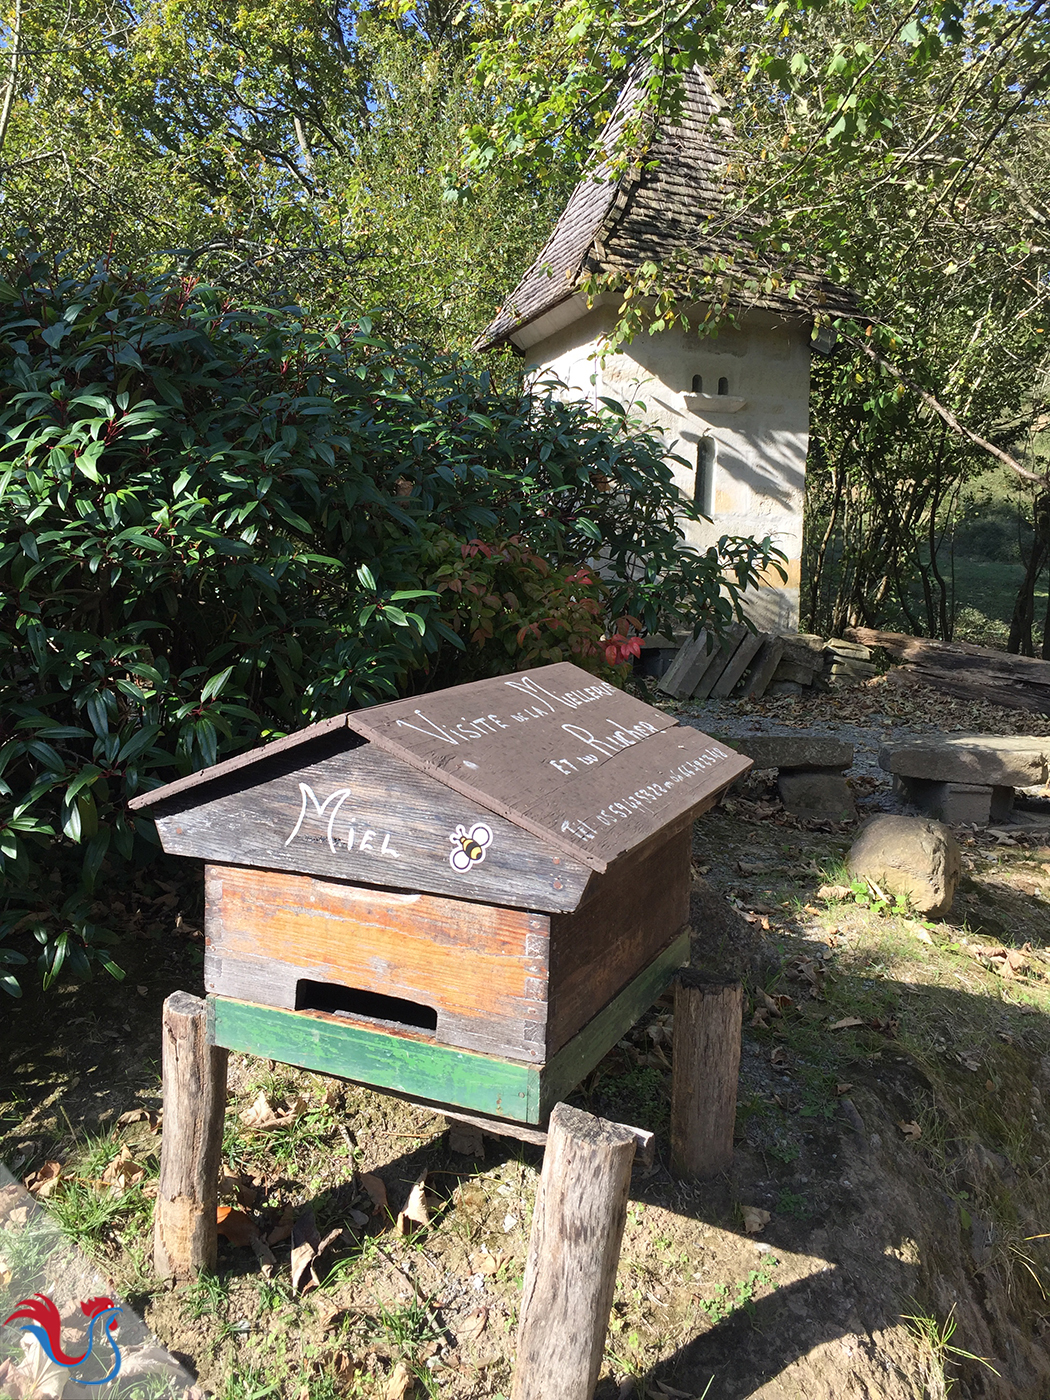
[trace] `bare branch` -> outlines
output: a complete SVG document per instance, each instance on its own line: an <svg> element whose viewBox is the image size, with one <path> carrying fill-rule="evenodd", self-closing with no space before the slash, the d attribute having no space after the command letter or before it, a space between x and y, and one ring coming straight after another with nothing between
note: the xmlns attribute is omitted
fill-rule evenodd
<svg viewBox="0 0 1050 1400"><path fill-rule="evenodd" d="M8 75L2 110L0 110L0 152L2 150L9 124L16 89L21 37L22 7L22 0L15 0L15 10L12 28L12 44L9 57Z"/></svg>
<svg viewBox="0 0 1050 1400"><path fill-rule="evenodd" d="M871 360L914 393L945 422L952 431L1002 462L1024 481L1044 485L1048 477L1033 472L1026 468L1013 457L960 423L951 411L896 366L889 362L861 337L844 336L843 341L861 350Z"/></svg>

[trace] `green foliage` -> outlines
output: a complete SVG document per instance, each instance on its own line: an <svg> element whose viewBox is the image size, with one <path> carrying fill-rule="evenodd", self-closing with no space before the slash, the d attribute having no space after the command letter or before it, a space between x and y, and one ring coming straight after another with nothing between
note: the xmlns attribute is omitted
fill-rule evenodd
<svg viewBox="0 0 1050 1400"><path fill-rule="evenodd" d="M774 551L732 538L701 556L684 549L675 510L683 512L659 441L636 433L618 405L599 413L540 394L506 395L454 357L382 340L366 320L311 330L295 312L241 309L215 289L171 279L150 284L102 268L84 279L11 255L0 267L0 321L6 353L0 378L0 872L3 883L0 960L5 990L19 994L16 973L35 939L43 981L99 963L121 976L107 948L113 936L94 921L93 894L102 874L152 856L153 824L128 812L127 801L149 787L316 718L390 697L438 675L455 681L463 624L443 554L485 534L523 543L473 557L513 570L523 595L497 645L477 649L472 672L518 668L546 656L563 630L569 655L583 621L590 629L584 664L605 665L593 637L627 615L649 630L690 620L721 626ZM583 584L578 570L595 555L602 560L602 584Z"/></svg>
<svg viewBox="0 0 1050 1400"><path fill-rule="evenodd" d="M477 539L463 544L448 533L429 542L424 555L428 583L442 599L449 624L461 639L470 641L456 670L462 680L498 673L500 669L520 663L541 664L569 660L594 671L605 656L611 662L620 661L626 640L606 645L604 589L595 571L568 565L553 570L546 560L515 537L489 545ZM617 635L626 627L642 625L634 619L623 619Z"/></svg>
<svg viewBox="0 0 1050 1400"><path fill-rule="evenodd" d="M767 1254L759 1269L749 1270L745 1278L737 1281L733 1292L727 1284L716 1285L714 1299L698 1299L698 1306L713 1326L744 1310L753 1315L756 1293L761 1289L776 1289L777 1284L773 1276L773 1270L779 1267L779 1261L774 1254Z"/></svg>
<svg viewBox="0 0 1050 1400"><path fill-rule="evenodd" d="M394 305L400 334L426 334L463 348L488 321L556 212L558 186L509 202L499 166L477 181L476 200L454 203L446 199L442 170L457 157L461 126L486 119L493 98L473 87L463 48L470 20L436 9L401 22L389 8L336 0L260 0L248 7L225 0L154 0L115 12L95 0L41 0L22 7L16 91L3 148L6 199L0 204L0 243L26 228L40 248L68 250L78 262L109 256L139 269L179 269L236 289L244 299L308 306L313 313Z"/></svg>

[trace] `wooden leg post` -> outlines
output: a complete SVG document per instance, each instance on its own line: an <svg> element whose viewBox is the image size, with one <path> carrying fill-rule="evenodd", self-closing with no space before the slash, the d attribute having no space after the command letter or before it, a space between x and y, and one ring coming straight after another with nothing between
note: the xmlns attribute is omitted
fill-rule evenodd
<svg viewBox="0 0 1050 1400"><path fill-rule="evenodd" d="M686 967L678 973L675 993L671 1125L671 1170L677 1176L700 1178L714 1177L729 1167L732 1157L741 1046L742 988L739 982L718 981Z"/></svg>
<svg viewBox="0 0 1050 1400"><path fill-rule="evenodd" d="M217 1253L216 1209L223 1131L228 1051L207 1044L205 1001L179 990L164 1002L162 1041L163 1130L159 1182L154 1221L154 1265L160 1277L187 1278L205 1268L215 1268Z"/></svg>
<svg viewBox="0 0 1050 1400"><path fill-rule="evenodd" d="M511 1400L592 1400L600 1369L615 1284L636 1143L632 1130L560 1103L552 1111L526 1266Z"/></svg>

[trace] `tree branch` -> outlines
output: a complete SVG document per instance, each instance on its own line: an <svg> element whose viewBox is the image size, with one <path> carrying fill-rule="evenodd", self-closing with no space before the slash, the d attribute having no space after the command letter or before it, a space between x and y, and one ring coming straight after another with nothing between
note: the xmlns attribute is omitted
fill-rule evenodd
<svg viewBox="0 0 1050 1400"><path fill-rule="evenodd" d="M8 75L2 109L0 113L0 152L2 150L8 128L16 89L21 37L22 0L15 0L15 11L12 28L12 45L9 58Z"/></svg>
<svg viewBox="0 0 1050 1400"><path fill-rule="evenodd" d="M845 342L861 350L871 360L914 393L945 422L952 431L1002 462L1023 480L1031 483L1046 484L1046 476L1035 473L1026 468L1013 457L960 423L951 411L897 367L880 355L875 348L859 337L843 336Z"/></svg>

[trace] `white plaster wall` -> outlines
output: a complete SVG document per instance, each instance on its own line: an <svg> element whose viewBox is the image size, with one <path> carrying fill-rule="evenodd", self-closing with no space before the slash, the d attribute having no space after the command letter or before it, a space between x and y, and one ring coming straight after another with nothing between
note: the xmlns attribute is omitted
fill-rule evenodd
<svg viewBox="0 0 1050 1400"><path fill-rule="evenodd" d="M594 356L602 336L613 324L616 308L601 305L568 326L527 347L524 353L537 381L552 374L569 386L570 392L595 402L600 395L645 404L641 416L686 463L674 468L679 489L691 497L694 489L698 443L707 436L715 442L714 510L712 524L685 524L688 541L703 549L724 534L767 536L787 555L787 584L775 579L752 596L747 609L762 630L797 630L806 455L808 447L810 353L806 323L780 321L765 313L752 312L737 325L709 338L676 327L652 337L642 334L603 364ZM715 403L697 406L683 400L698 373ZM745 400L737 412L721 412L716 388L720 379L728 379L727 401Z"/></svg>

